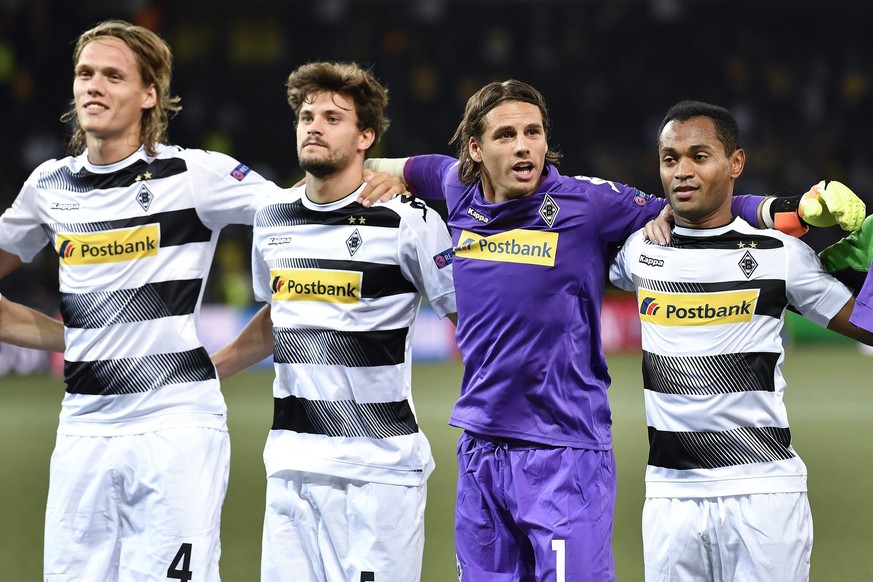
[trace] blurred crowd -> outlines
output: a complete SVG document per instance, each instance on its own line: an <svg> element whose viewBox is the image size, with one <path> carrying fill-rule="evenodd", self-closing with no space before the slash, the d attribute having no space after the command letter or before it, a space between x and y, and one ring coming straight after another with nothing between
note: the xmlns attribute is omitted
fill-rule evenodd
<svg viewBox="0 0 873 582"><path fill-rule="evenodd" d="M227 152L282 185L290 186L302 176L296 162L292 117L285 98L284 81L294 67L311 60L354 60L370 68L389 87L391 127L374 155L395 157L426 153L454 153L449 143L468 97L487 81L517 77L536 86L546 96L552 119L551 144L564 154L563 173L594 176L629 183L655 195L661 193L654 139L661 116L676 101L690 97L726 106L737 115L748 160L738 193L800 194L822 177L846 182L873 208L873 39L866 28L864 3L838 0L825 3L800 0L524 0L314 0L310 1L100 0L0 0L0 117L2 121L0 207L10 206L26 176L44 159L63 156L69 130L58 119L70 107L73 41L81 31L106 18L123 18L158 31L173 46L175 57L173 92L182 98L183 111L169 125L172 143ZM225 232L210 282L207 301L249 305L249 236L245 228ZM0 283L0 292L50 312L57 307L56 258L47 252ZM806 241L818 250L839 236L838 231L808 234Z"/></svg>

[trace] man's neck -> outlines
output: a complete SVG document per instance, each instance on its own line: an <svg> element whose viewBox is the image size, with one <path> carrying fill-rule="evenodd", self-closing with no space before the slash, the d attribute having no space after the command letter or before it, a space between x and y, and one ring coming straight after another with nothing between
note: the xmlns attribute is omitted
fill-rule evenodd
<svg viewBox="0 0 873 582"><path fill-rule="evenodd" d="M305 191L308 199L318 204L327 204L341 199L356 191L363 182L362 166L354 169L322 177L317 177L307 172L305 180Z"/></svg>
<svg viewBox="0 0 873 582"><path fill-rule="evenodd" d="M138 150L143 144L137 139L129 139L106 140L90 137L86 140L86 144L89 162L96 165L109 165L122 160L128 157Z"/></svg>

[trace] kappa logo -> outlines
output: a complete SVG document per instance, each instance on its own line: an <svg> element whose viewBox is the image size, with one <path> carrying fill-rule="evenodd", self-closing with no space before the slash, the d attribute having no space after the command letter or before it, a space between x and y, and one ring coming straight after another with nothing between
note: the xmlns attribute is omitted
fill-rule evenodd
<svg viewBox="0 0 873 582"><path fill-rule="evenodd" d="M467 213L469 216L482 223L489 223L490 219L484 215L473 208L468 206Z"/></svg>
<svg viewBox="0 0 873 582"><path fill-rule="evenodd" d="M653 267L664 267L664 260L652 258L645 255L641 254L639 258L639 262L646 265Z"/></svg>
<svg viewBox="0 0 873 582"><path fill-rule="evenodd" d="M267 242L268 246L285 245L291 243L293 237L287 236L282 237L270 237Z"/></svg>
<svg viewBox="0 0 873 582"><path fill-rule="evenodd" d="M67 211L72 210L78 210L80 207L79 203L66 203L54 202L50 204L50 209L55 210Z"/></svg>
<svg viewBox="0 0 873 582"><path fill-rule="evenodd" d="M155 224L96 233L58 233L56 249L61 262L67 265L90 265L140 260L158 255L160 236L160 226Z"/></svg>

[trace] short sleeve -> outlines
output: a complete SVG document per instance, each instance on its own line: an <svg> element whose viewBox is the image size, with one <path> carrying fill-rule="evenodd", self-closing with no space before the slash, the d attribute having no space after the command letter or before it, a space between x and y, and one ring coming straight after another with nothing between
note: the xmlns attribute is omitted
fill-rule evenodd
<svg viewBox="0 0 873 582"><path fill-rule="evenodd" d="M29 262L35 257L37 253L52 242L44 229L35 205L36 189L27 181L13 203L0 217L0 248L19 257L23 262Z"/></svg>
<svg viewBox="0 0 873 582"><path fill-rule="evenodd" d="M413 200L402 204L413 204L412 212L404 213L399 240L401 269L419 291L428 301L441 318L457 311L452 273L452 265L451 242L446 225L436 211L429 208L420 200Z"/></svg>
<svg viewBox="0 0 873 582"><path fill-rule="evenodd" d="M199 216L206 226L214 230L218 230L230 224L252 225L260 201L269 193L279 188L274 183L267 180L248 166L222 153L199 150L185 150L196 208Z"/></svg>

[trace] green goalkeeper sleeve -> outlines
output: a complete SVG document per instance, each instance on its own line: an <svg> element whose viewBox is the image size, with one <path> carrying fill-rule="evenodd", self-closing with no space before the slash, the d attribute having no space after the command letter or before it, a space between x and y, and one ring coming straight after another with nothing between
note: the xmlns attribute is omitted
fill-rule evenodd
<svg viewBox="0 0 873 582"><path fill-rule="evenodd" d="M860 229L823 250L819 255L826 269L853 290L856 295L856 302L850 321L859 327L873 332L873 277L870 273L871 262L873 262L873 214L865 219Z"/></svg>

